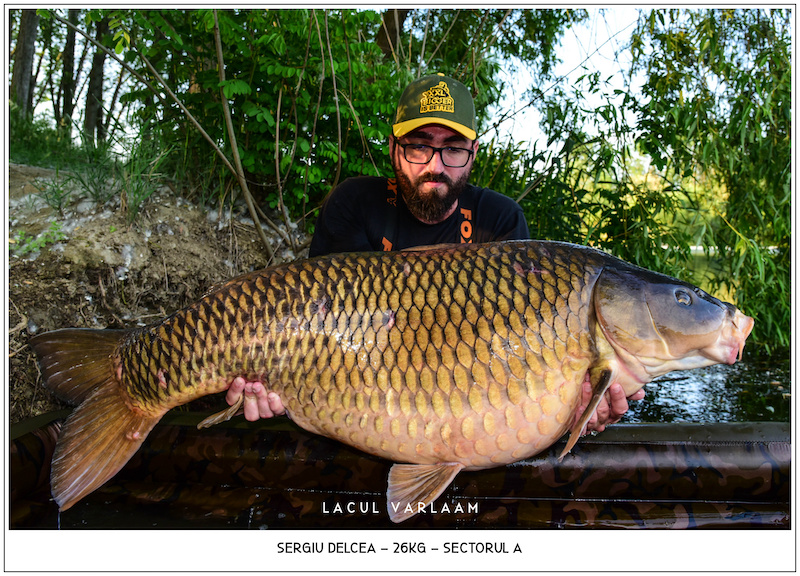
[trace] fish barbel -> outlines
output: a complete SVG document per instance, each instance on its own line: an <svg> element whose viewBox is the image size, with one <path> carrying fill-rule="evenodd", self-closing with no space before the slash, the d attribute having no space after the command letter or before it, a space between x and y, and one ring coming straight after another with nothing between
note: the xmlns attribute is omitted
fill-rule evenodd
<svg viewBox="0 0 800 576"><path fill-rule="evenodd" d="M237 376L263 383L280 396L291 419L301 427L393 461L388 480L387 507L391 519L398 523L436 499L461 470L475 470L507 464L540 453L568 431L572 432L562 457L572 448L611 382L619 382L628 396L654 378L669 371L737 361L754 320L690 284L634 266L593 248L558 242L514 241L479 245L455 245L400 252L335 254L272 267L232 279L186 308L149 327L126 330L63 329L31 337L47 387L78 406L66 421L52 462L51 489L62 511L113 477L134 454L152 428L168 410L203 396L226 390ZM593 398L578 420L582 384L587 371L592 381Z"/></svg>

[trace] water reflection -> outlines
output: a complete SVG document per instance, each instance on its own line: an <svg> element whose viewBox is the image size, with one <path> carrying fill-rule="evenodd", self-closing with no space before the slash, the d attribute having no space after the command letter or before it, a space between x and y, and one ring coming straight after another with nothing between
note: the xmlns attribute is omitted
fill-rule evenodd
<svg viewBox="0 0 800 576"><path fill-rule="evenodd" d="M744 361L731 366L719 365L683 372L673 372L655 380L645 387L646 395L644 401L634 402L621 422L700 422L791 421L791 364L789 358Z"/></svg>

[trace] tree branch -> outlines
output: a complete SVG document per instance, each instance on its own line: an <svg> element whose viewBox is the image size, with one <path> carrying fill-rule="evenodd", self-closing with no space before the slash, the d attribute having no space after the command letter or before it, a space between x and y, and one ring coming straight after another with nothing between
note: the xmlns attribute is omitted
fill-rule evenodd
<svg viewBox="0 0 800 576"><path fill-rule="evenodd" d="M214 31L218 62L220 83L220 93L224 116L229 137L232 152L236 168L234 172L239 182L256 229L267 252L269 259L273 259L274 253L259 220L245 176L238 150L238 146L227 99L222 84L225 80L225 71L217 11L213 8L214 24Z"/></svg>
<svg viewBox="0 0 800 576"><path fill-rule="evenodd" d="M276 175L276 180L278 191L278 196L279 210L289 230L289 216L284 203L283 196L283 186L282 177L280 169L280 121L281 107L283 91L283 86L279 91L277 107L275 117L276 126L275 133L275 147L274 156ZM295 250L295 243L292 237L289 236L291 248ZM294 156L294 149L291 155ZM296 136L295 138L295 146L296 144Z"/></svg>
<svg viewBox="0 0 800 576"><path fill-rule="evenodd" d="M340 93L348 105L352 113L357 126L364 150L366 151L374 169L377 175L379 171L370 150L368 141L366 137L357 112L354 107L351 100L347 96L347 95L340 91Z"/></svg>
<svg viewBox="0 0 800 576"><path fill-rule="evenodd" d="M442 37L429 58L428 63L432 61L439 49L448 37L450 32L455 24L462 10L456 10L452 21L448 29Z"/></svg>
<svg viewBox="0 0 800 576"><path fill-rule="evenodd" d="M339 104L339 95L337 87L333 56L328 27L327 9L324 13L325 17L326 39L332 73L332 77L334 101L336 110L338 139L337 170L332 187L338 186L342 164L342 135L341 116Z"/></svg>
<svg viewBox="0 0 800 576"><path fill-rule="evenodd" d="M211 146L226 167L239 179L239 174L224 153L170 88L147 58L141 51L137 50L137 54L150 72L188 119ZM115 53L93 39L82 30L54 12L50 12L54 18L69 28L74 30L91 43L105 52L151 91L161 102L165 102L164 96L151 83L118 57ZM273 251L260 225L256 227L270 259L273 257ZM243 189L245 193L245 197L252 216L256 214L246 183ZM267 222L274 230L279 230L277 226L267 218ZM233 146L236 155L238 155L238 147ZM224 105L227 106L227 102L223 96ZM258 218L254 217L254 222L258 222Z"/></svg>
<svg viewBox="0 0 800 576"><path fill-rule="evenodd" d="M425 26L420 54L419 62L417 72L417 77L421 76L422 67L425 60L425 51L427 39L428 37L429 23L431 11L427 9L426 13Z"/></svg>

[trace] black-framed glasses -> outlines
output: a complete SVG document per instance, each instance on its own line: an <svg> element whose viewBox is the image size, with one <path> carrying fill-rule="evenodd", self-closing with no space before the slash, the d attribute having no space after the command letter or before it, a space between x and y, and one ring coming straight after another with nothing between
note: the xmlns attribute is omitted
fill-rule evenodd
<svg viewBox="0 0 800 576"><path fill-rule="evenodd" d="M438 152L444 165L448 167L465 167L473 153L473 150L464 148L454 147L444 147L440 148L422 144L410 144L398 144L403 149L404 157L409 163L420 164L426 164L430 162L434 154Z"/></svg>

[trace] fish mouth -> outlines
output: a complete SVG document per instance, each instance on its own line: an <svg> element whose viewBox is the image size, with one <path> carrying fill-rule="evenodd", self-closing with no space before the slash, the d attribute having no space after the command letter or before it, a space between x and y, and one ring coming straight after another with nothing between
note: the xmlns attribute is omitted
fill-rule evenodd
<svg viewBox="0 0 800 576"><path fill-rule="evenodd" d="M754 319L742 313L738 308L715 344L707 349L705 355L710 359L728 364L733 364L737 361L742 359L745 343L754 326Z"/></svg>
<svg viewBox="0 0 800 576"><path fill-rule="evenodd" d="M744 315L741 311L737 310L732 322L732 326L737 329L737 332L740 336L739 341L738 360L741 360L746 339L748 338L754 326L754 318Z"/></svg>

